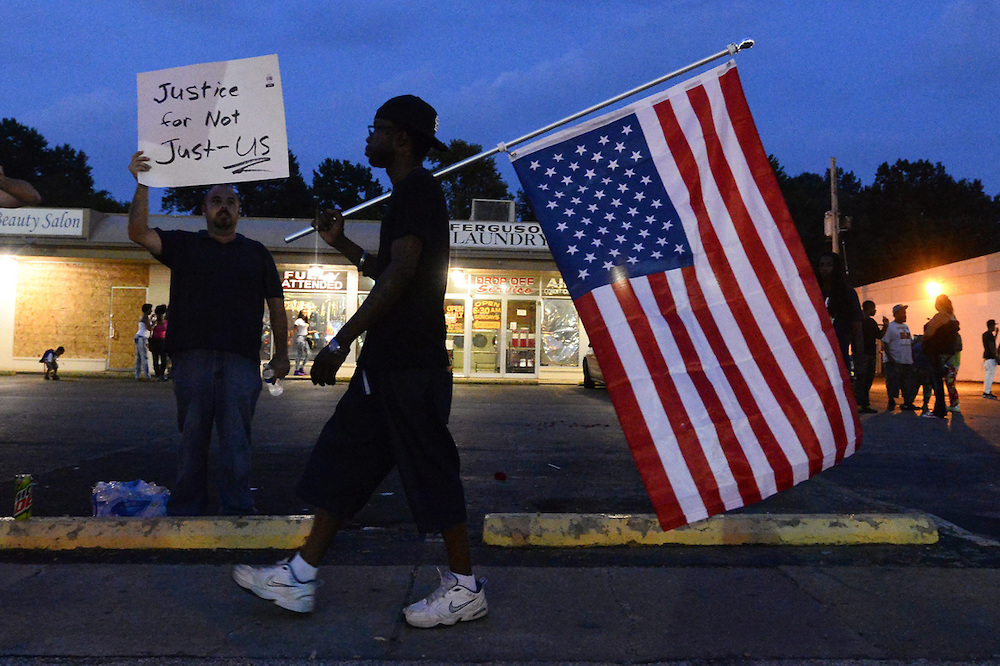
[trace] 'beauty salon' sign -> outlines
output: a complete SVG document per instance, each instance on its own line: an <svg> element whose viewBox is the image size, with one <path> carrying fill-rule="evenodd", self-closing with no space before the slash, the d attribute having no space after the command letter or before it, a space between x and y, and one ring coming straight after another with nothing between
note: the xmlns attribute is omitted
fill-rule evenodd
<svg viewBox="0 0 1000 666"><path fill-rule="evenodd" d="M83 209L25 208L0 209L0 236L31 236L87 238L89 229L89 210Z"/></svg>

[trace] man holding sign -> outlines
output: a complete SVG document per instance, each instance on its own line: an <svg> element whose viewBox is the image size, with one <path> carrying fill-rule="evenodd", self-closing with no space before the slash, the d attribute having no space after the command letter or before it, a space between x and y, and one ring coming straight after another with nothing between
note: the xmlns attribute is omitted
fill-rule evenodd
<svg viewBox="0 0 1000 666"><path fill-rule="evenodd" d="M410 508L421 533L442 532L450 569L435 592L403 610L408 624L423 628L478 619L488 614L483 582L472 575L464 491L459 473L459 453L447 427L452 395L452 379L445 343L444 301L449 257L449 218L441 184L421 165L431 147L448 150L435 136L438 116L432 107L417 97L407 95L390 99L376 112L364 152L372 166L385 169L394 186L381 227L378 255L370 253L345 237L341 212L327 209L313 224L325 241L377 282L363 304L315 359L311 374L314 384L332 385L354 339L367 332L357 369L335 412L320 435L297 491L300 497L318 507L307 542L289 562L267 567L236 566L232 574L239 585L286 609L303 613L313 611L317 570L344 521L361 509L388 473L398 467Z"/></svg>
<svg viewBox="0 0 1000 666"><path fill-rule="evenodd" d="M220 489L220 513L232 515L256 514L250 487L250 446L251 418L261 390L260 355L264 302L268 307L275 347L270 364L279 379L288 373L287 322L280 279L271 253L260 243L236 233L240 210L238 196L232 185L215 185L207 192L203 205L207 229L198 233L149 227L148 186L138 182L128 217L128 236L170 269L170 322L165 345L171 357L181 439L177 480L169 498L168 511L171 515L200 515L208 511L207 466L213 423L218 431L223 477L217 484ZM134 154L128 169L136 177L151 171L150 159L140 151Z"/></svg>

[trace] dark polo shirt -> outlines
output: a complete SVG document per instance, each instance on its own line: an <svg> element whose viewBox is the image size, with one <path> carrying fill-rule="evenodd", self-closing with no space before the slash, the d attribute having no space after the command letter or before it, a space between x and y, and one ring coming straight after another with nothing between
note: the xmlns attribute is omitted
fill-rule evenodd
<svg viewBox="0 0 1000 666"><path fill-rule="evenodd" d="M170 353L193 349L228 351L259 361L265 300L283 297L280 279L272 256L264 245L239 234L230 243L220 243L203 230L196 233L176 230L157 230L162 244L162 253L155 258L171 269L169 315L165 349Z"/></svg>

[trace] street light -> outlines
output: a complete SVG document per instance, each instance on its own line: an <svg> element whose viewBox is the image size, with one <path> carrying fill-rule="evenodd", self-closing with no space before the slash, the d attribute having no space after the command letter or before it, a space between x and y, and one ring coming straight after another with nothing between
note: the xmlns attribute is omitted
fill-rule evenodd
<svg viewBox="0 0 1000 666"><path fill-rule="evenodd" d="M930 298L934 299L943 292L943 288L941 284L936 281L932 280L927 282L925 288Z"/></svg>

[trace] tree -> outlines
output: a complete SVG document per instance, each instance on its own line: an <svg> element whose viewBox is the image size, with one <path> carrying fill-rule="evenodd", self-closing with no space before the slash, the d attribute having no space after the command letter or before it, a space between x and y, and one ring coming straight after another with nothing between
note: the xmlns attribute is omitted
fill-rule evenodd
<svg viewBox="0 0 1000 666"><path fill-rule="evenodd" d="M892 165L884 163L878 167L873 184L862 191L859 208L848 242L859 267L855 282L860 284L875 281L995 252L1000 250L1000 198L986 195L980 180L956 180L947 173L943 165L925 160L898 160Z"/></svg>
<svg viewBox="0 0 1000 666"><path fill-rule="evenodd" d="M340 210L346 210L383 194L384 188L373 176L370 167L357 163L327 158L313 171L312 186L312 194L321 208L336 208ZM357 214L366 218L379 217L377 208L369 208Z"/></svg>
<svg viewBox="0 0 1000 666"><path fill-rule="evenodd" d="M529 198L523 189L519 188L516 195L515 203L517 219L524 222L537 222L537 217Z"/></svg>
<svg viewBox="0 0 1000 666"><path fill-rule="evenodd" d="M0 163L8 175L30 182L42 196L44 206L75 208L87 208L114 213L127 211L127 204L115 200L107 190L94 190L94 182L86 154L72 148L66 144L50 147L46 139L36 130L21 124L12 118L4 118L0 123Z"/></svg>
<svg viewBox="0 0 1000 666"><path fill-rule="evenodd" d="M188 187L166 188L161 199L161 208L168 213L173 213L201 215L202 211L202 203L208 190L208 186L190 186Z"/></svg>
<svg viewBox="0 0 1000 666"><path fill-rule="evenodd" d="M878 167L873 184L865 187L851 172L838 173L838 201L842 216L852 218L851 229L843 234L846 262L853 285L866 284L957 261L1000 251L1000 196L991 197L984 193L981 180L954 180L940 163L933 164L926 160L898 160L893 164L884 163ZM830 174L803 173L790 178L774 156L769 157L777 179L806 251L812 257L831 247L823 232L823 215L830 207Z"/></svg>
<svg viewBox="0 0 1000 666"><path fill-rule="evenodd" d="M289 178L241 183L236 186L240 197L241 215L247 217L299 217L312 218L315 212L315 205L310 188L303 179L297 159L293 153L289 151ZM160 204L168 212L186 213L196 215L202 215L202 203L210 186L195 186L191 187L167 188Z"/></svg>
<svg viewBox="0 0 1000 666"><path fill-rule="evenodd" d="M289 150L289 177L284 179L254 182L241 185L239 189L241 200L242 215L250 217L296 217L313 218L316 211L316 203L309 187L304 180L296 157Z"/></svg>
<svg viewBox="0 0 1000 666"><path fill-rule="evenodd" d="M448 201L450 219L466 220L471 217L472 199L513 199L508 187L498 171L494 157L488 157L472 163L440 179ZM450 150L443 153L432 149L428 159L434 166L435 171L482 152L482 146L454 138L448 145Z"/></svg>

